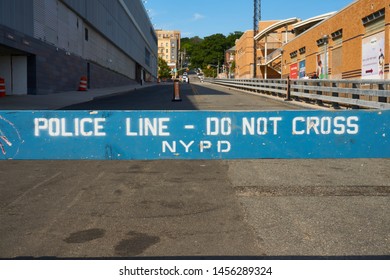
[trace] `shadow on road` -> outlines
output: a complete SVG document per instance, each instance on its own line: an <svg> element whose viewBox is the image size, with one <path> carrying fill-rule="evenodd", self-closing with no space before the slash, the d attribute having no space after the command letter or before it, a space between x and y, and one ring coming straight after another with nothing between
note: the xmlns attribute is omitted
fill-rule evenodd
<svg viewBox="0 0 390 280"><path fill-rule="evenodd" d="M99 98L92 101L69 106L62 108L64 110L200 110L192 101L189 97L202 94L213 95L230 95L221 91L214 90L202 91L198 85L186 84L180 84L180 96L182 100L181 102L172 102L173 96L173 83L167 83L148 88L135 90L127 93L108 96L103 98Z"/></svg>

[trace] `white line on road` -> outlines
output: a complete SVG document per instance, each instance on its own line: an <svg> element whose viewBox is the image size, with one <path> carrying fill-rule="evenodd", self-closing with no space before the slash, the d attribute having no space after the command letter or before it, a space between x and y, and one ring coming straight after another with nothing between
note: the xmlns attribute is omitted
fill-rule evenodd
<svg viewBox="0 0 390 280"><path fill-rule="evenodd" d="M26 191L12 202L5 207L7 207L11 206L15 204L21 200L23 198L29 193L38 188L44 185L60 175L61 175L62 172L59 172L57 173L51 177L35 185L30 189Z"/></svg>

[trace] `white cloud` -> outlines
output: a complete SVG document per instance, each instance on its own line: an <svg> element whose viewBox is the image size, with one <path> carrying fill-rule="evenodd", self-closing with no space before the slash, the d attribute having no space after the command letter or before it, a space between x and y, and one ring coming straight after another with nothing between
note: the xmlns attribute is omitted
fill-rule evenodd
<svg viewBox="0 0 390 280"><path fill-rule="evenodd" d="M201 19L205 18L205 16L201 14L197 13L196 12L193 16L192 20L195 21L201 20Z"/></svg>

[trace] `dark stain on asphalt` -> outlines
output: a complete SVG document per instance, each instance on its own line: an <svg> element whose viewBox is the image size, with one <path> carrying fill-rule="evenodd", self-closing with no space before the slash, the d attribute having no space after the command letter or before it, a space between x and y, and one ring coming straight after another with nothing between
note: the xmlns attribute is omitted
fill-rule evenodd
<svg viewBox="0 0 390 280"><path fill-rule="evenodd" d="M115 190L114 193L114 194L119 196L123 194L123 191L118 189L119 190Z"/></svg>
<svg viewBox="0 0 390 280"><path fill-rule="evenodd" d="M142 254L144 251L153 245L159 242L160 238L156 236L152 236L145 234L132 231L127 234L130 238L122 240L119 244L115 246L115 254L122 257L134 256Z"/></svg>
<svg viewBox="0 0 390 280"><path fill-rule="evenodd" d="M71 233L69 237L63 240L67 243L84 243L97 239L102 238L105 234L105 230L101 229L88 229L90 230L78 231L80 232Z"/></svg>

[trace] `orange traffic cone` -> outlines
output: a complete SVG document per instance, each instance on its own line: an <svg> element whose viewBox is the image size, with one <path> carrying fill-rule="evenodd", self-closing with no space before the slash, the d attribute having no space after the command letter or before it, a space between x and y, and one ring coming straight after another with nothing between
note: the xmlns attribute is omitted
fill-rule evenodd
<svg viewBox="0 0 390 280"><path fill-rule="evenodd" d="M82 76L80 80L79 88L78 91L87 91L87 78L86 76Z"/></svg>
<svg viewBox="0 0 390 280"><path fill-rule="evenodd" d="M0 78L0 97L2 97L6 96L5 80L1 77Z"/></svg>

